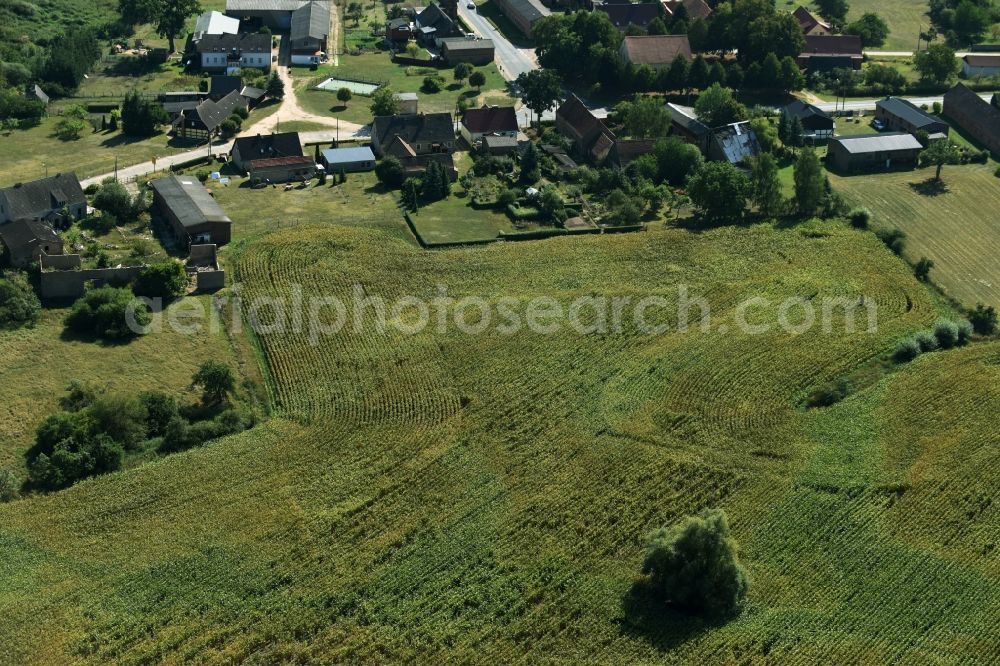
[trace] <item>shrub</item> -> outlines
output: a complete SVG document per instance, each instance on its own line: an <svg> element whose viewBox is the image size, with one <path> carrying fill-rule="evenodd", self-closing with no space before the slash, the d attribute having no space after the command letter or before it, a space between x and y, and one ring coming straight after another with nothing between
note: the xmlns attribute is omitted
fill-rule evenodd
<svg viewBox="0 0 1000 666"><path fill-rule="evenodd" d="M893 358L896 362L901 363L909 362L917 357L921 353L921 349L917 339L910 337L899 342L893 354Z"/></svg>
<svg viewBox="0 0 1000 666"><path fill-rule="evenodd" d="M957 324L958 329L957 346L964 346L970 342L974 331L972 324L966 320L960 320Z"/></svg>
<svg viewBox="0 0 1000 666"><path fill-rule="evenodd" d="M940 320L934 325L933 333L941 349L950 349L958 344L959 334L958 326L953 322L949 320Z"/></svg>
<svg viewBox="0 0 1000 666"><path fill-rule="evenodd" d="M393 156L386 156L376 167L375 172L378 179L385 186L392 189L397 189L401 187L405 178L405 172L399 159Z"/></svg>
<svg viewBox="0 0 1000 666"><path fill-rule="evenodd" d="M189 280L184 265L177 261L169 260L142 267L132 289L136 295L152 298L159 298L171 300L184 294L189 284Z"/></svg>
<svg viewBox="0 0 1000 666"><path fill-rule="evenodd" d="M995 332L997 324L997 314L994 306L986 306L979 302L973 310L969 312L969 320L975 332L981 335L991 335Z"/></svg>
<svg viewBox="0 0 1000 666"><path fill-rule="evenodd" d="M892 229L880 230L876 232L876 236L894 253L898 255L902 254L905 247L906 234L900 229Z"/></svg>
<svg viewBox="0 0 1000 666"><path fill-rule="evenodd" d="M440 92L442 88L442 81L440 77L436 76L426 76L423 80L421 87L422 91L429 94L432 94Z"/></svg>
<svg viewBox="0 0 1000 666"><path fill-rule="evenodd" d="M860 229L867 229L869 226L871 218L871 211L866 208L857 208L850 211L848 218L852 227Z"/></svg>
<svg viewBox="0 0 1000 666"><path fill-rule="evenodd" d="M16 498L18 494L18 485L15 476L10 470L2 469L0 472L0 503L10 502Z"/></svg>
<svg viewBox="0 0 1000 666"><path fill-rule="evenodd" d="M729 616L736 612L748 589L748 577L737 558L737 546L730 534L726 516L721 510L709 510L671 527L662 528L649 535L642 570L647 576L652 590L664 601L680 609L715 616Z"/></svg>
<svg viewBox="0 0 1000 666"><path fill-rule="evenodd" d="M128 340L140 332L130 325L127 317L131 310L133 322L138 327L146 327L151 321L149 309L144 305L135 301L134 295L130 289L107 286L90 290L75 302L70 313L66 319L66 326L78 334L113 340Z"/></svg>
<svg viewBox="0 0 1000 666"><path fill-rule="evenodd" d="M930 272L934 265L933 261L926 257L921 257L916 264L914 268L914 273L916 278L921 281L928 281Z"/></svg>
<svg viewBox="0 0 1000 666"><path fill-rule="evenodd" d="M166 431L167 426L174 417L178 415L178 408L176 400L173 396L160 391L146 391L139 394L138 398L146 410L146 426L149 437L163 436Z"/></svg>
<svg viewBox="0 0 1000 666"><path fill-rule="evenodd" d="M123 185L111 176L103 181L93 199L93 206L98 209L104 214L109 214L118 220L127 222L131 220L138 214L140 206L138 199L133 197Z"/></svg>
<svg viewBox="0 0 1000 666"><path fill-rule="evenodd" d="M813 408L826 407L838 403L850 394L851 390L849 383L842 379L815 390L807 399L807 406Z"/></svg>
<svg viewBox="0 0 1000 666"><path fill-rule="evenodd" d="M913 338L917 343L921 353L936 351L939 347L938 341L932 331L920 331Z"/></svg>
<svg viewBox="0 0 1000 666"><path fill-rule="evenodd" d="M9 271L4 273L0 283L0 327L10 329L18 328L24 326L32 326L38 321L41 311L41 304L25 274L20 272Z"/></svg>
<svg viewBox="0 0 1000 666"><path fill-rule="evenodd" d="M98 397L100 393L91 383L74 379L69 382L66 388L66 395L60 398L59 403L60 407L63 411L72 412L80 411L90 406Z"/></svg>
<svg viewBox="0 0 1000 666"><path fill-rule="evenodd" d="M148 413L144 404L136 395L123 393L112 393L98 397L85 411L93 421L96 430L121 445L127 450L133 449L146 438Z"/></svg>

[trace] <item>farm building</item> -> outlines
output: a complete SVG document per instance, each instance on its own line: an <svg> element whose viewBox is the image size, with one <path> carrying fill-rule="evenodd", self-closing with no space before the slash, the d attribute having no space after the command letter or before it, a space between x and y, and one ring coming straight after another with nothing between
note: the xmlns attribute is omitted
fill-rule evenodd
<svg viewBox="0 0 1000 666"><path fill-rule="evenodd" d="M993 54L971 53L965 55L962 59L962 75L967 78L997 76L1000 72L1000 54Z"/></svg>
<svg viewBox="0 0 1000 666"><path fill-rule="evenodd" d="M63 241L50 224L37 219L25 219L21 218L0 226L0 239L5 249L5 257L8 264L16 268L26 268L31 264L38 261L42 254L51 255L63 255Z"/></svg>
<svg viewBox="0 0 1000 666"><path fill-rule="evenodd" d="M209 92L208 97L214 101L220 100L234 91L242 91L243 86L242 78L240 76L224 75L214 75L209 78Z"/></svg>
<svg viewBox="0 0 1000 666"><path fill-rule="evenodd" d="M238 34L240 22L239 19L228 16L220 12L214 11L210 11L202 14L197 18L192 37L192 42L197 43L206 35Z"/></svg>
<svg viewBox="0 0 1000 666"><path fill-rule="evenodd" d="M218 35L205 35L196 46L202 70L229 73L241 68L270 69L272 50L271 34L246 33L235 35L228 34Z"/></svg>
<svg viewBox="0 0 1000 666"><path fill-rule="evenodd" d="M375 156L369 146L329 149L321 151L320 162L329 173L336 173L342 171L349 172L372 171L375 167Z"/></svg>
<svg viewBox="0 0 1000 666"><path fill-rule="evenodd" d="M823 21L805 7L800 6L792 13L802 29L804 35L818 35L822 36L832 34L830 24Z"/></svg>
<svg viewBox="0 0 1000 666"><path fill-rule="evenodd" d="M707 158L711 160L726 161L734 165L744 165L749 159L759 156L761 151L757 136L749 122L739 122L727 125L712 131L708 146Z"/></svg>
<svg viewBox="0 0 1000 666"><path fill-rule="evenodd" d="M308 65L319 64L324 59L331 22L330 5L328 1L313 0L292 12L289 40L290 40L291 60L292 65Z"/></svg>
<svg viewBox="0 0 1000 666"><path fill-rule="evenodd" d="M886 129L893 131L913 133L924 131L931 135L939 133L947 135L950 129L949 125L937 117L926 112L907 100L894 97L889 97L876 103L875 117L884 123Z"/></svg>
<svg viewBox="0 0 1000 666"><path fill-rule="evenodd" d="M826 35L812 34L805 36L805 44L802 51L798 57L797 62L800 68L811 72L820 71L826 71L839 68L854 69L860 69L863 61L863 49L860 37L852 35Z"/></svg>
<svg viewBox="0 0 1000 666"><path fill-rule="evenodd" d="M202 92L183 91L181 92L168 92L162 93L158 96L158 100L164 109L169 115L172 122L180 112L185 111L193 111L201 103L208 98L208 93Z"/></svg>
<svg viewBox="0 0 1000 666"><path fill-rule="evenodd" d="M488 135L499 136L516 137L518 133L518 127L515 109L511 106L485 106L481 108L467 110L463 116L460 125L460 133L470 146L477 146L482 138Z"/></svg>
<svg viewBox="0 0 1000 666"><path fill-rule="evenodd" d="M625 168L633 161L638 158L651 152L655 143L655 139L616 139L610 151L608 160L615 166L621 168Z"/></svg>
<svg viewBox="0 0 1000 666"><path fill-rule="evenodd" d="M604 3L596 4L594 9L607 15L612 24L623 32L630 25L644 28L656 18L661 18L665 11L661 4L652 2L646 3Z"/></svg>
<svg viewBox="0 0 1000 666"><path fill-rule="evenodd" d="M394 93L400 114L414 114L418 113L418 97L416 93L406 92Z"/></svg>
<svg viewBox="0 0 1000 666"><path fill-rule="evenodd" d="M480 142L480 146L483 151L490 155L508 155L517 152L519 145L516 137L496 135L485 135Z"/></svg>
<svg viewBox="0 0 1000 666"><path fill-rule="evenodd" d="M682 56L690 60L693 55L687 35L651 35L649 36L626 36L622 41L620 48L620 55L624 61L637 65L647 65L655 69L661 69L670 66L677 56Z"/></svg>
<svg viewBox="0 0 1000 666"><path fill-rule="evenodd" d="M240 137L235 139L231 154L232 163L242 171L249 171L249 161L281 157L302 157L303 153L300 138L298 132L286 132L276 134L264 135L260 134L249 137Z"/></svg>
<svg viewBox="0 0 1000 666"><path fill-rule="evenodd" d="M923 148L913 135L907 133L900 132L836 138L828 144L827 161L829 166L843 173L881 169L888 169L901 166L915 165Z"/></svg>
<svg viewBox="0 0 1000 666"><path fill-rule="evenodd" d="M286 156L282 157L269 157L244 161L251 182L277 183L296 182L304 182L314 177L317 171L317 166L313 158L304 156Z"/></svg>
<svg viewBox="0 0 1000 666"><path fill-rule="evenodd" d="M225 13L229 16L237 18L255 26L266 26L273 29L285 30L290 29L291 25L292 14L295 10L308 3L309 0L226 0L226 8Z"/></svg>
<svg viewBox="0 0 1000 666"><path fill-rule="evenodd" d="M697 146L703 153L707 152L709 139L711 135L711 129L699 121L693 108L670 103L666 105L671 115L671 132L687 143Z"/></svg>
<svg viewBox="0 0 1000 666"><path fill-rule="evenodd" d="M803 137L812 140L825 140L833 137L836 129L836 123L832 116L815 106L802 101L796 100L783 108L783 112L790 118L795 117L800 120L803 130Z"/></svg>
<svg viewBox="0 0 1000 666"><path fill-rule="evenodd" d="M177 136L184 138L208 138L216 134L224 121L238 109L246 109L248 105L246 100L238 90L234 90L217 102L210 99L205 99L192 109L182 109L176 116L172 122L172 132Z"/></svg>
<svg viewBox="0 0 1000 666"><path fill-rule="evenodd" d="M442 39L449 37L459 37L462 33L454 20L450 17L436 4L430 4L416 16L415 22L416 26L416 36L421 43L438 45Z"/></svg>
<svg viewBox="0 0 1000 666"><path fill-rule="evenodd" d="M400 17L393 19L387 20L385 24L385 35L388 42L404 44L415 37L415 26L408 17Z"/></svg>
<svg viewBox="0 0 1000 666"><path fill-rule="evenodd" d="M0 189L0 223L6 223L20 218L48 220L58 217L65 208L77 220L86 214L87 202L79 181L74 173L65 173L25 183L19 183L11 187Z"/></svg>
<svg viewBox="0 0 1000 666"><path fill-rule="evenodd" d="M152 181L149 184L153 191L153 210L168 223L176 239L187 247L193 244L211 244L222 245L230 242L232 222L209 192L194 176L172 176Z"/></svg>
<svg viewBox="0 0 1000 666"><path fill-rule="evenodd" d="M456 147L454 123L451 114L444 112L439 113L398 115L392 116L378 116L373 119L371 134L373 151L380 157L385 154L390 144L397 138L401 139L415 155L434 153L451 153Z"/></svg>
<svg viewBox="0 0 1000 666"><path fill-rule="evenodd" d="M493 41L489 39L480 39L472 40L460 37L450 37L439 40L442 58L451 66L464 62L473 65L486 65L493 62L495 50Z"/></svg>
<svg viewBox="0 0 1000 666"><path fill-rule="evenodd" d="M496 4L504 15L527 37L531 37L534 24L540 19L552 13L538 0L496 0Z"/></svg>
<svg viewBox="0 0 1000 666"><path fill-rule="evenodd" d="M682 5L688 21L705 20L713 13L712 7L703 0L666 0L663 4L666 12L670 17L674 17Z"/></svg>
<svg viewBox="0 0 1000 666"><path fill-rule="evenodd" d="M966 86L962 84L957 84L944 95L944 114L975 139L996 154L1000 154L1000 109L985 100Z"/></svg>
<svg viewBox="0 0 1000 666"><path fill-rule="evenodd" d="M614 135L583 103L577 96L572 95L557 108L555 121L557 131L571 141L575 152L596 162L602 162L609 152L614 142Z"/></svg>

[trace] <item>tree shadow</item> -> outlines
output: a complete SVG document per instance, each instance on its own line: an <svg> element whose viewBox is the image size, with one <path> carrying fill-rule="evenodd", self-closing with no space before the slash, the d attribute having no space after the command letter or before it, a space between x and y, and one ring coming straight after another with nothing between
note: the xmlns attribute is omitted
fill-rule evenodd
<svg viewBox="0 0 1000 666"><path fill-rule="evenodd" d="M930 177L922 181L909 183L909 187L915 192L923 196L932 197L940 196L949 192L949 188L945 182L934 177Z"/></svg>
<svg viewBox="0 0 1000 666"><path fill-rule="evenodd" d="M128 145L141 142L160 134L160 131L148 136L131 136L120 132L115 135L105 139L100 143L104 147L111 148Z"/></svg>
<svg viewBox="0 0 1000 666"><path fill-rule="evenodd" d="M725 620L710 620L694 615L686 614L673 609L657 598L645 578L638 578L622 597L621 606L624 615L616 620L621 634L644 640L657 649L664 652L675 649L711 629L723 625Z"/></svg>
<svg viewBox="0 0 1000 666"><path fill-rule="evenodd" d="M462 88L463 86L461 83L457 82L453 82L447 86L447 90L452 91L458 90Z"/></svg>

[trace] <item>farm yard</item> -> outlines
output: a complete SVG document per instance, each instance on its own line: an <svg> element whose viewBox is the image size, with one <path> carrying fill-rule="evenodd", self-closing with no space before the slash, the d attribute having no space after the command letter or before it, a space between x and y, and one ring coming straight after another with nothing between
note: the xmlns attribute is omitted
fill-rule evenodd
<svg viewBox="0 0 1000 666"><path fill-rule="evenodd" d="M912 263L925 256L935 261L932 278L946 293L970 307L980 302L1000 308L1000 267L996 261L1000 250L1000 233L995 214L1000 202L1000 191L994 171L996 166L992 163L988 165L946 166L942 175L948 190L940 194L922 194L917 189L922 181L933 176L933 169L848 177L830 175L833 185L854 204L867 206L873 213L873 224L877 227L897 227L907 234L905 255Z"/></svg>
<svg viewBox="0 0 1000 666"><path fill-rule="evenodd" d="M376 230L342 226L332 219L281 228L230 248L228 262L247 297L282 296L295 284L308 296L350 297L359 283L368 295L433 297L442 283L454 299L551 296L564 305L579 296L662 295L673 307L679 284L712 303L712 330L642 335L626 319L621 332L586 336L565 328L551 334L424 330L414 335L351 325L315 344L296 331L260 335L275 418L251 431L125 473L90 480L61 493L1 507L5 590L0 595L0 639L12 661L174 659L196 654L209 660L439 661L576 660L686 663L725 660L972 662L1000 657L993 621L1000 609L997 507L989 502L996 477L991 414L1000 408L1000 347L995 342L923 356L828 409L804 410L798 406L808 392L890 352L900 338L938 319L940 305L873 236L831 221L781 229L767 225L575 238L430 252ZM726 509L754 584L740 620L718 627L657 609L631 593L646 531L710 505ZM769 298L853 296L860 292L878 304L877 331L846 333L839 314L830 333L717 334L749 293ZM669 307L653 313L657 323L676 323ZM761 311L758 320L774 323L774 312Z"/></svg>

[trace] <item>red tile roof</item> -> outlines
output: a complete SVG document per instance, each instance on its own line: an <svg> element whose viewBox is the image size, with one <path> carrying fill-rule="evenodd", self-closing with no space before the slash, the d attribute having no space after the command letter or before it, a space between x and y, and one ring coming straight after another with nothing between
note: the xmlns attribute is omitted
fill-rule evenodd
<svg viewBox="0 0 1000 666"><path fill-rule="evenodd" d="M627 60L637 65L644 64L653 66L671 64L679 54L691 60L692 52L687 35L657 35L653 36L628 36L623 39L622 48L627 56Z"/></svg>
<svg viewBox="0 0 1000 666"><path fill-rule="evenodd" d="M277 157L252 160L248 163L251 169L255 169L282 166L303 165L315 163L313 158L301 156L284 156L282 157Z"/></svg>

